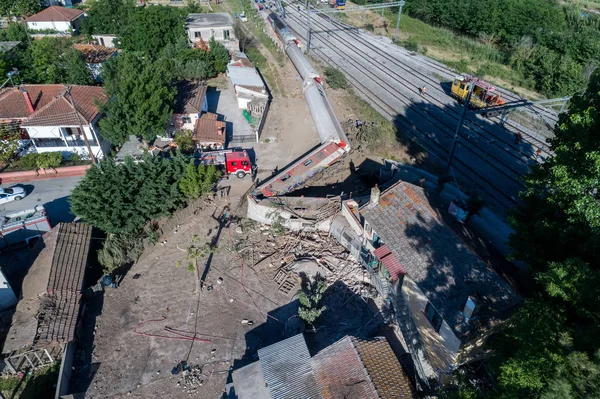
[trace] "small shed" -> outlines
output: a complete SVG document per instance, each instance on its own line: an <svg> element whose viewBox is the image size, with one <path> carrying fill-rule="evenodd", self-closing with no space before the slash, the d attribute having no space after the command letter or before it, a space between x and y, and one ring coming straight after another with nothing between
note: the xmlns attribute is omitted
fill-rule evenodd
<svg viewBox="0 0 600 399"><path fill-rule="evenodd" d="M226 122L218 120L218 115L213 113L205 113L197 120L195 129L193 134L192 139L198 148L204 150L216 150L224 148L226 141Z"/></svg>

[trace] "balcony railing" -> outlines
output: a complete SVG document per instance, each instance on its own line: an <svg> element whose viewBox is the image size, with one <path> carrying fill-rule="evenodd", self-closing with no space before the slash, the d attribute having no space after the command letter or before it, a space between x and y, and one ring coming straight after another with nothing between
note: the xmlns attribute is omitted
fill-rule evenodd
<svg viewBox="0 0 600 399"><path fill-rule="evenodd" d="M47 148L48 147L82 147L86 146L84 139L75 139L67 138L65 144L65 140L57 138L34 138L34 142L37 147L43 147ZM92 146L96 146L99 144L94 140L88 140L91 147Z"/></svg>

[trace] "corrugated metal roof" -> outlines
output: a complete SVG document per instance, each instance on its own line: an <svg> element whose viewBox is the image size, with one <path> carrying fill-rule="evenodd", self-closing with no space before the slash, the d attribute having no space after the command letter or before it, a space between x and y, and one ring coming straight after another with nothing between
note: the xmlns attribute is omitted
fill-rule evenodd
<svg viewBox="0 0 600 399"><path fill-rule="evenodd" d="M227 68L227 74L231 80L234 85L257 86L263 87L264 83L260 76L254 68L250 67L241 67L230 65Z"/></svg>
<svg viewBox="0 0 600 399"><path fill-rule="evenodd" d="M309 352L302 334L298 334L280 342L259 350L258 353L263 373L273 399L322 399L311 365L311 360Z"/></svg>

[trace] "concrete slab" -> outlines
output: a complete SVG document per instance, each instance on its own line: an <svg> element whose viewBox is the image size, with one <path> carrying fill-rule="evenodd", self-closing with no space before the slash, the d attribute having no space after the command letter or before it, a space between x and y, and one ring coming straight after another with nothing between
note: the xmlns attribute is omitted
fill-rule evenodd
<svg viewBox="0 0 600 399"><path fill-rule="evenodd" d="M246 138L249 136L254 136L254 131L242 114L242 110L238 106L237 99L232 85L230 81L226 80L227 87L222 89L209 88L207 92L208 110L210 112L216 113L221 117L218 119L226 121L226 132L228 143L239 141L240 138Z"/></svg>

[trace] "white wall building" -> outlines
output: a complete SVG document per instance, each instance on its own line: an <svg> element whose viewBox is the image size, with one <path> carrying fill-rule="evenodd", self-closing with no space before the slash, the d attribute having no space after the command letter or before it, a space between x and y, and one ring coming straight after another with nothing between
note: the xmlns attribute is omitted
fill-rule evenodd
<svg viewBox="0 0 600 399"><path fill-rule="evenodd" d="M66 34L71 35L73 31L78 30L84 15L84 11L57 6L51 6L38 13L33 15L25 20L27 24L28 29L35 31L53 31L52 33Z"/></svg>
<svg viewBox="0 0 600 399"><path fill-rule="evenodd" d="M95 86L72 86L69 95L64 85L24 85L6 89L0 93L0 120L6 123L13 121L26 130L37 152L61 152L66 159L74 152L85 158L89 157L89 152L86 145L84 137L88 140L93 156L97 158L103 158L110 149L110 143L101 137L98 126L98 122L101 116L98 107L105 103L108 99L104 92L103 88Z"/></svg>
<svg viewBox="0 0 600 399"><path fill-rule="evenodd" d="M209 40L214 37L216 41L222 43L227 49L237 51L239 46L237 39L234 34L233 29L233 21L231 17L228 13L193 13L188 15L185 25L189 40L197 46L202 42L208 44Z"/></svg>

